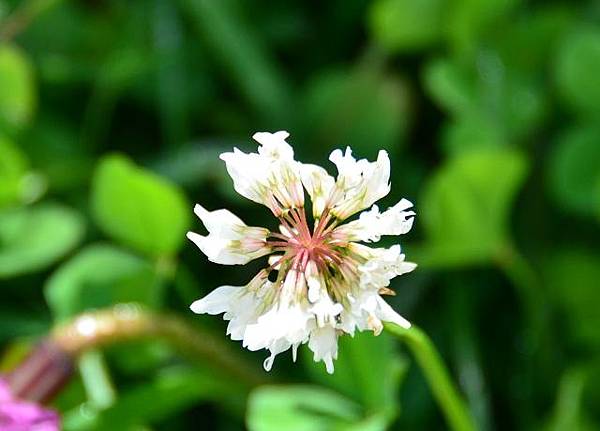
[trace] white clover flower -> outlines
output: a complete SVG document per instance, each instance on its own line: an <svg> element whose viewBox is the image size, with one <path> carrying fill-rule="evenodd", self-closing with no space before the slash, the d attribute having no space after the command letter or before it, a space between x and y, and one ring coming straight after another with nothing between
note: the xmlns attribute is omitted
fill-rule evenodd
<svg viewBox="0 0 600 431"><path fill-rule="evenodd" d="M389 193L390 162L386 151L380 151L376 162L353 158L350 148L333 151L330 158L339 171L336 180L320 167L295 161L292 147L286 141L289 133L281 131L275 133L257 132L253 137L259 144L258 153L245 153L237 149L221 155L238 193L253 201L267 206L278 219L279 232L257 227L250 227L226 209L208 211L198 204L194 210L209 232L206 237L190 231L187 235L212 262L228 265L242 264L269 254L268 267L259 272L246 286L221 286L190 306L195 313L224 314L224 319L230 321L226 332L234 340L241 340L249 350L269 349L271 355L264 361L264 369L270 370L276 355L291 348L295 361L298 346L306 343L313 352L315 361L323 361L329 373L334 371L333 360L337 358L337 338L344 333L353 335L355 331L371 330L378 336L385 320L409 328L410 323L394 311L382 298L381 294L394 294L388 287L392 278L413 270L417 264L406 262L398 244L388 248L372 248L358 242L377 242L383 235L403 235L411 229L415 213L409 210L413 205L405 198L382 213L374 203ZM313 223L308 222L304 207L304 188L312 202ZM370 210L362 212L356 220L341 224L345 219L371 206Z"/></svg>

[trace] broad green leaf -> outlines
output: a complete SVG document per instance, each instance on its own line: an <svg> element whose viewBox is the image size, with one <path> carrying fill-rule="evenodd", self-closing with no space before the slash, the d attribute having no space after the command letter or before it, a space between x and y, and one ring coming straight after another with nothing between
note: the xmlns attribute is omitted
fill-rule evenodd
<svg viewBox="0 0 600 431"><path fill-rule="evenodd" d="M34 201L42 195L46 188L46 181L41 175L30 171L29 167L29 163L24 153L8 138L0 135L0 208L14 204L29 203Z"/></svg>
<svg viewBox="0 0 600 431"><path fill-rule="evenodd" d="M524 179L527 169L527 163L522 154L514 151L488 151L461 154L446 162L426 184L421 201L421 220L427 235L427 241L423 258L429 265L460 265L485 262L493 258L508 239L508 219L512 202Z"/></svg>
<svg viewBox="0 0 600 431"><path fill-rule="evenodd" d="M369 16L369 29L374 39L383 46L393 52L409 51L424 48L436 42L441 38L443 29L444 2L440 0L423 0L416 2L412 0L378 0L371 4Z"/></svg>
<svg viewBox="0 0 600 431"><path fill-rule="evenodd" d="M248 403L247 422L249 431L320 431L347 430L350 424L360 419L360 411L359 406L342 396L334 392L323 388L297 385L298 386L263 386L256 389L251 393Z"/></svg>
<svg viewBox="0 0 600 431"><path fill-rule="evenodd" d="M160 177L135 165L122 155L110 155L101 161L94 174L92 190L92 209L95 220L105 233L117 241L145 253L155 256L175 254L182 243L189 223L191 210L182 192L174 185Z"/></svg>
<svg viewBox="0 0 600 431"><path fill-rule="evenodd" d="M136 302L152 306L157 304L160 300L161 296L160 282L153 267L148 261L130 253L110 245L93 245L86 248L58 269L48 281L45 287L46 298L55 318L60 321L64 320L84 310L105 307L124 302Z"/></svg>
<svg viewBox="0 0 600 431"><path fill-rule="evenodd" d="M578 112L588 113L596 116L600 115L600 81L598 77L600 73L600 27L593 27L579 26L572 34L565 38L557 53L555 71L557 86L565 101Z"/></svg>
<svg viewBox="0 0 600 431"><path fill-rule="evenodd" d="M600 314L597 306L600 302L600 292L598 288L600 279L600 254L589 251L572 249L555 253L544 265L544 279L563 317L567 327L570 331L573 339L582 344L596 348L600 348Z"/></svg>
<svg viewBox="0 0 600 431"><path fill-rule="evenodd" d="M14 46L0 43L0 129L5 128L12 130L21 128L31 119L36 103L36 97L34 80L32 67L25 55L21 50Z"/></svg>
<svg viewBox="0 0 600 431"><path fill-rule="evenodd" d="M398 404L398 396L401 380L408 364L396 349L396 345L393 338L386 333L374 336L371 332L356 332L355 337L345 336L340 337L338 342L339 346L338 358L335 362L335 371L333 375L327 374L322 363L315 364L312 359L312 352L305 348L305 362L310 373L317 382L329 386L352 399L360 403L367 409L372 412L390 413L396 411Z"/></svg>
<svg viewBox="0 0 600 431"><path fill-rule="evenodd" d="M84 221L78 213L66 207L56 204L44 204L36 207L8 209L0 212L0 279L37 271L50 266L74 248L80 241L84 233Z"/></svg>
<svg viewBox="0 0 600 431"><path fill-rule="evenodd" d="M575 128L559 136L549 162L548 171L548 186L557 203L569 210L586 215L592 215L598 206L595 198L597 194L596 188L600 181L600 126L592 126Z"/></svg>
<svg viewBox="0 0 600 431"><path fill-rule="evenodd" d="M359 71L353 72L337 71L320 75L311 83L306 91L305 111L306 121L312 134L308 141L318 151L348 145L360 155L364 157L374 157L381 148L393 152L400 146L408 124L407 116L407 93L402 82L396 78L383 76L375 73Z"/></svg>

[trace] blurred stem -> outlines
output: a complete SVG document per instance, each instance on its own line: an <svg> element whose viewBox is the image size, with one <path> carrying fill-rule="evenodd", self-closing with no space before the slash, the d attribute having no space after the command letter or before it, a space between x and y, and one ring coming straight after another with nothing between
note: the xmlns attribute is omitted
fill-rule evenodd
<svg viewBox="0 0 600 431"><path fill-rule="evenodd" d="M547 350L540 352L540 348L553 346L551 340L545 341L548 333L545 329L547 321L547 303L542 288L542 284L535 271L529 262L511 242L502 247L496 258L497 264L511 282L516 290L525 318L524 325L525 329L522 333L520 343L521 356L516 359L521 362L520 366L523 375L518 377L523 388L522 394L515 407L520 409L523 427L531 426L535 421L533 401L534 397L535 381L536 367L549 366L552 352ZM535 361L535 355L542 360Z"/></svg>
<svg viewBox="0 0 600 431"><path fill-rule="evenodd" d="M10 41L22 31L27 28L30 23L38 16L52 7L62 2L62 0L29 0L21 3L21 4L16 10L0 23L0 42Z"/></svg>
<svg viewBox="0 0 600 431"><path fill-rule="evenodd" d="M116 393L102 353L98 349L94 349L82 353L79 359L79 368L82 379L87 395L88 399L96 408L105 409L111 406L114 402L116 398Z"/></svg>
<svg viewBox="0 0 600 431"><path fill-rule="evenodd" d="M152 312L134 304L121 304L110 309L82 314L71 322L57 328L53 331L52 339L68 353L77 356L85 352L128 340L144 338L160 338L193 360L208 360L226 374L251 387L267 382L266 376L258 374L217 339L197 326L192 326L185 321L174 316Z"/></svg>
<svg viewBox="0 0 600 431"><path fill-rule="evenodd" d="M530 319L529 326L533 334L532 339L535 343L533 347L537 348L544 325L545 315L545 299L542 293L540 282L535 271L527 260L518 250L514 245L510 244L503 248L496 260L499 266L516 289L522 303L523 310Z"/></svg>
<svg viewBox="0 0 600 431"><path fill-rule="evenodd" d="M450 377L447 369L429 337L420 329L414 326L408 329L403 328L395 324L385 323L385 329L403 341L412 352L422 370L450 428L455 431L475 431L475 426L464 401Z"/></svg>

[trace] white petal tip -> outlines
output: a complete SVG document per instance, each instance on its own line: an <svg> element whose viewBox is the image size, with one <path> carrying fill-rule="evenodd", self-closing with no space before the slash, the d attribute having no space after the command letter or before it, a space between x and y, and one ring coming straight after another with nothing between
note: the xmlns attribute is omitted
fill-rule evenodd
<svg viewBox="0 0 600 431"><path fill-rule="evenodd" d="M206 310L204 304L202 300L197 300L190 305L190 310L195 313L198 314L202 314L206 312Z"/></svg>

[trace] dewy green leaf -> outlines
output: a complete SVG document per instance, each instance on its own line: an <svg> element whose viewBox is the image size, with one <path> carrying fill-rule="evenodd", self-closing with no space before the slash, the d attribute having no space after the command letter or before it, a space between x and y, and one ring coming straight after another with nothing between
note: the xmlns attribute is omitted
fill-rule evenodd
<svg viewBox="0 0 600 431"><path fill-rule="evenodd" d="M182 192L167 180L137 166L123 156L111 155L101 161L94 174L92 196L92 210L95 220L105 233L117 241L144 253L154 256L171 255L175 254L183 242L190 219L188 205Z"/></svg>
<svg viewBox="0 0 600 431"><path fill-rule="evenodd" d="M585 215L592 215L596 209L596 202L594 198L597 186L600 182L600 127L594 125L583 128L574 128L559 136L548 167L548 186L557 203L569 210Z"/></svg>
<svg viewBox="0 0 600 431"><path fill-rule="evenodd" d="M56 320L61 321L87 309L99 308L125 302L136 302L152 306L157 304L160 299L160 283L152 266L149 262L137 256L110 245L94 245L86 248L56 271L45 285L45 295Z"/></svg>
<svg viewBox="0 0 600 431"><path fill-rule="evenodd" d="M512 202L525 177L528 163L521 153L510 151L479 151L459 155L448 161L431 179L426 186L421 201L421 210L424 226L428 239L422 259L432 265L455 265L485 262L493 258L507 240L508 217Z"/></svg>
<svg viewBox="0 0 600 431"><path fill-rule="evenodd" d="M442 37L443 27L444 2L440 0L424 0L417 2L410 0L378 0L371 4L369 19L369 28L375 40L392 52L398 52L414 50L426 47L438 41Z"/></svg>
<svg viewBox="0 0 600 431"><path fill-rule="evenodd" d="M360 420L360 411L359 406L335 392L320 387L302 386L264 386L258 388L252 393L248 402L247 423L249 431L318 431L343 430L348 429L349 425Z"/></svg>
<svg viewBox="0 0 600 431"><path fill-rule="evenodd" d="M84 232L84 221L78 213L66 207L56 204L45 204L32 208L17 208L0 212L0 279L37 271L48 267L74 248L80 241Z"/></svg>
<svg viewBox="0 0 600 431"><path fill-rule="evenodd" d="M397 350L393 338L385 332L376 337L369 333L357 332L353 338L343 337L339 338L339 350L335 373L331 375L327 374L321 367L315 366L307 348L305 359L309 371L315 380L324 385L330 386L345 395L359 402L370 411L388 413L395 410L398 404L398 391L407 363Z"/></svg>
<svg viewBox="0 0 600 431"><path fill-rule="evenodd" d="M593 114L597 118L600 114L600 77L600 28L581 26L564 40L557 53L555 73L557 86L565 101L578 112Z"/></svg>
<svg viewBox="0 0 600 431"><path fill-rule="evenodd" d="M33 73L32 67L23 52L13 45L0 44L0 130L4 128L11 130L18 129L25 125L31 118L36 104L36 97Z"/></svg>

